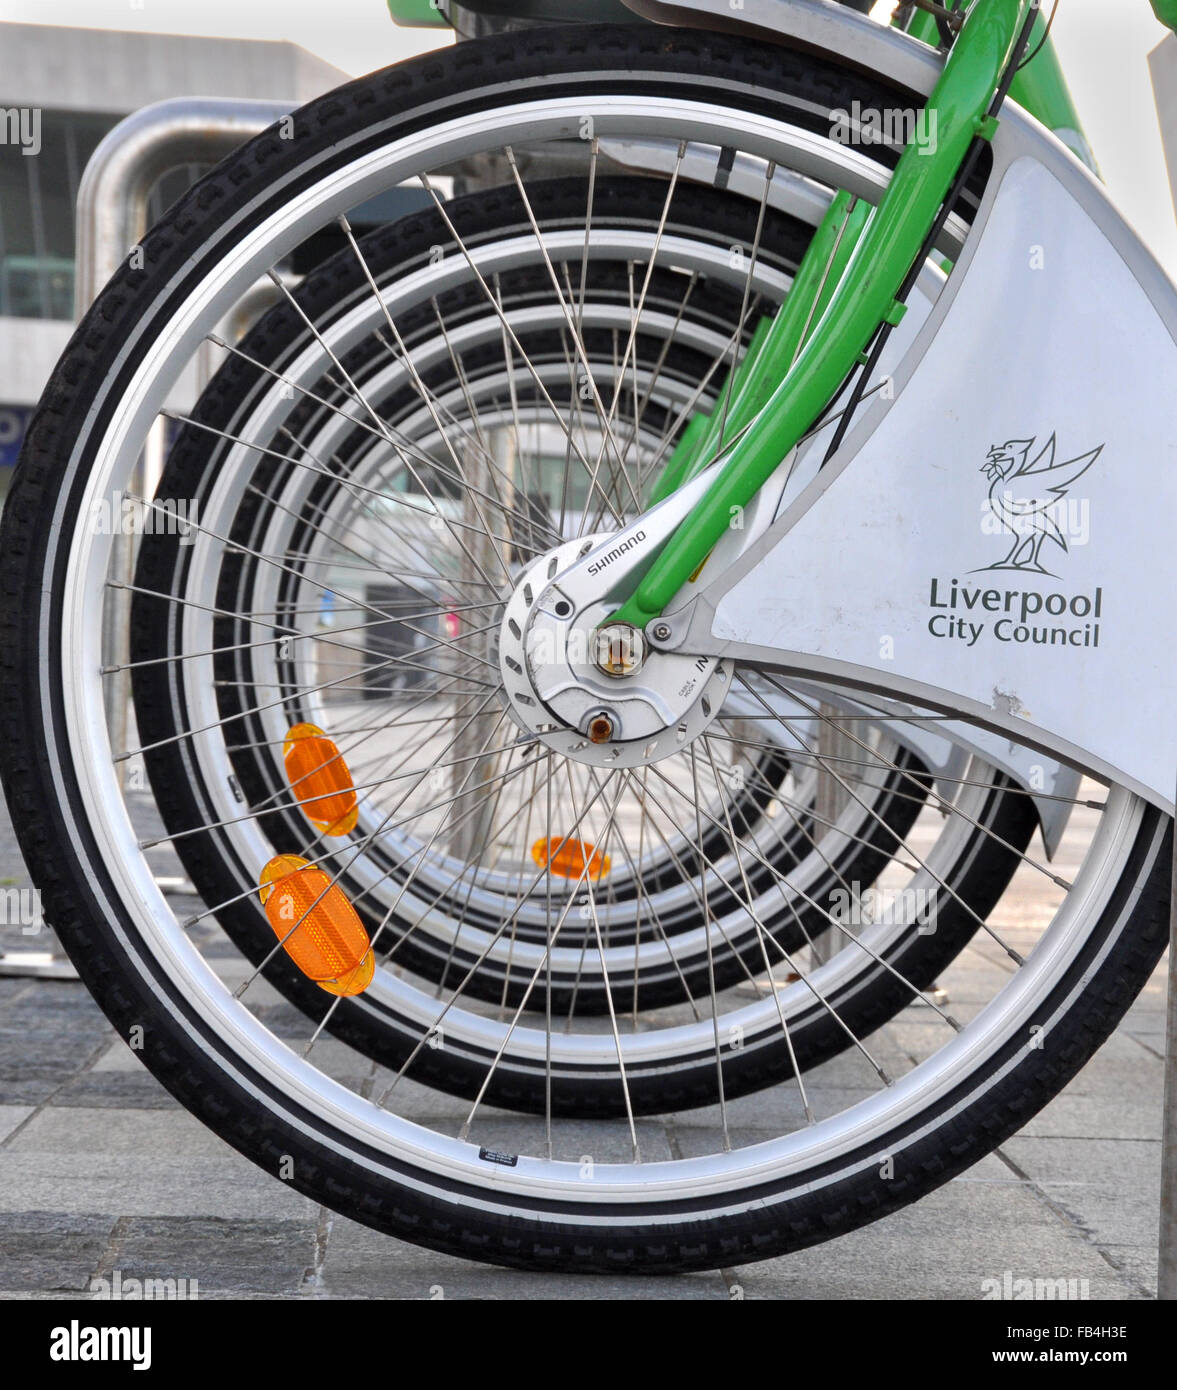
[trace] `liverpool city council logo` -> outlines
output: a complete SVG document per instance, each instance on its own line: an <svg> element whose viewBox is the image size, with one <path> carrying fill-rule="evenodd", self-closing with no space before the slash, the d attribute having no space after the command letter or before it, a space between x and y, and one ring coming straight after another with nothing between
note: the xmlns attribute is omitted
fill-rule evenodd
<svg viewBox="0 0 1177 1390"><path fill-rule="evenodd" d="M1009 552L999 561L973 572L1016 571L1055 576L1042 564L1041 553L1048 540L1068 553L1068 493L1075 482L1093 465L1103 451L1103 445L1065 462L1058 462L1056 434L1052 434L1043 447L1035 453L1036 438L1008 440L1004 445L991 447L981 470L991 480L986 507L1001 529L1014 537Z"/></svg>

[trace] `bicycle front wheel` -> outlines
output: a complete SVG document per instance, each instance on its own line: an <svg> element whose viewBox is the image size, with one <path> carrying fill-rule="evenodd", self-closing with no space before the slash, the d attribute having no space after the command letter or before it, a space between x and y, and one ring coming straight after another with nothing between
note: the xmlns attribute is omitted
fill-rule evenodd
<svg viewBox="0 0 1177 1390"><path fill-rule="evenodd" d="M1059 1089L1114 1026L1163 949L1168 822L1124 788L1088 786L1071 828L1074 873L1058 874L982 814L1010 788L974 766L947 797L876 741L851 732L852 753L829 754L810 732L837 716L767 665L723 672L739 695L744 745L786 746L855 797L848 769L910 785L922 808L893 865L951 904L963 895L928 847L939 838L922 817L945 815L1016 861L989 897L970 901L970 946L989 960L987 999L954 1013L924 994L922 1024L897 1043L867 1010L852 1023L838 993L848 981L920 995L895 954L895 923L835 920L845 945L829 959L775 955L750 878L766 861L753 817L732 818L713 724L674 755L689 781L675 781L652 757L648 777L688 845L719 835L726 887L766 955L748 996L714 986L696 1017L625 1023L618 1009L568 1038L549 1017L471 999L459 978L430 993L402 980L401 1017L413 1016L412 1059L441 1055L479 1084L458 1115L414 1094L406 1063L391 1071L323 1048L319 1018L274 1006L255 965L222 946L216 901L198 923L178 919L152 877L152 847L182 832L155 819L166 787L127 785L121 771L145 750L109 695L128 660L103 639L127 630L137 581L94 516L150 474L151 432L186 364L263 270L282 276L298 246L382 190L413 178L444 207L473 161L533 180L553 168L590 188L602 158L665 180L709 178L740 187L758 208L781 190L816 223L835 189L878 197L891 156L848 149L833 138L833 111L854 101L881 109L897 99L877 82L813 58L712 36L583 29L504 39L407 65L352 84L295 116L293 141L263 135L208 178L145 240L143 267L123 270L79 329L35 419L3 521L3 775L24 852L56 929L119 1029L143 1028L145 1061L173 1092L231 1143L308 1194L385 1231L476 1258L537 1267L684 1269L761 1258L848 1230L917 1197L988 1151ZM579 839L583 940L600 950L597 880L630 770L593 766L569 792L570 812L546 857ZM668 1135L637 1120L639 1087L686 1068L707 1081L715 1112ZM276 609L248 609L222 590L202 609L176 603L162 666L206 658L209 618L263 622L273 643ZM226 743L213 687L172 738L194 787ZM611 1093L621 1120L593 1128L565 1122L551 1100L556 1065ZM847 1038L846 1055L807 1073L803 1063L757 1074L757 1057L785 1057L816 1026ZM588 392L561 399L608 434L610 407L570 325L571 377ZM541 1114L522 1120L490 1109L505 1060L539 1099ZM573 899L557 893L528 979L540 980ZM1050 882L1041 916L1028 927L1008 901L1028 878ZM254 859L233 882L233 899L259 901L276 883ZM595 460L552 396L551 421L590 480ZM264 840L265 817L223 782L237 809L190 828L205 834L236 814ZM495 565L493 547L521 537L487 527L472 569ZM258 479L253 468L219 467L215 486L244 491ZM621 383L631 367L640 293L614 369ZM535 379L508 334L509 382ZM437 253L465 275L469 249L451 239ZM438 507L451 546L470 521ZM350 379L345 355L332 368L336 391ZM772 1081L775 1089L745 1102L735 1093ZM355 983L341 970L323 980L344 992ZM768 739L746 732L752 720L780 731ZM328 481L348 476L346 459L327 466ZM698 884L709 929L707 865Z"/></svg>

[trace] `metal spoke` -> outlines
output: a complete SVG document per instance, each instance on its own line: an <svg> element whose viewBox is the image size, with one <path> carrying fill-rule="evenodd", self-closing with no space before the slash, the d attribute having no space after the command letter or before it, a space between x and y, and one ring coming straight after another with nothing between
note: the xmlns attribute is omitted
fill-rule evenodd
<svg viewBox="0 0 1177 1390"><path fill-rule="evenodd" d="M888 1075L826 997L777 938L765 928L765 940L770 941L789 969L830 1015L836 1025L875 1071L886 1086L891 1084ZM778 887L795 919L808 940L808 936L792 902L785 890L785 885L778 881ZM713 871L728 890L734 892L729 881L712 865ZM650 769L657 778L673 786L655 764ZM763 860L758 860L767 867L772 868ZM750 915L759 920L755 913L750 911Z"/></svg>
<svg viewBox="0 0 1177 1390"><path fill-rule="evenodd" d="M976 828L982 830L994 841L1018 856L1020 860L1048 878L1053 883L1068 893L1074 885L1055 873L1048 867L1021 851L940 796L932 788L927 792L946 813L960 815ZM801 696L780 686L770 677L765 674L765 679L778 690L796 699L818 718L822 718L819 707L812 704ZM869 746L848 729L843 732L847 738L866 751L870 751ZM892 765L894 771L917 785L922 785L912 773ZM788 728L788 720L783 718L782 723ZM831 774L841 781L836 772Z"/></svg>
<svg viewBox="0 0 1177 1390"><path fill-rule="evenodd" d="M481 577L489 583L493 582L488 574L477 561L463 538L445 515L414 465L410 455L401 449L385 421L374 408L335 354L280 276L270 270L270 277L302 320L345 381L354 398L375 424L383 437L395 450L417 485L429 500L459 548ZM510 580L510 572L501 554L496 547L495 552L503 569L506 579Z"/></svg>
<svg viewBox="0 0 1177 1390"><path fill-rule="evenodd" d="M557 424L563 431L573 452L589 474L592 470L588 460L576 444L562 414L547 391L537 370L521 344L508 319L451 220L442 201L426 175L421 173L419 179L440 214L462 255L470 267L489 304L497 311L515 349L519 354L542 398L548 406ZM615 512L615 518L621 525L622 517Z"/></svg>
<svg viewBox="0 0 1177 1390"><path fill-rule="evenodd" d="M620 459L620 449L612 430L613 412L605 409L587 351L577 325L577 319L564 295L517 166L513 150L509 144L503 149L546 268L561 311L572 334L573 344L580 358L604 436L601 451L603 455L607 446L612 446L616 456ZM636 508L640 511L641 505L636 493L631 497ZM599 469L600 457L593 469L595 477ZM677 179L677 167L672 180L672 188ZM615 382L615 400L618 387ZM683 153L680 149L679 163Z"/></svg>
<svg viewBox="0 0 1177 1390"><path fill-rule="evenodd" d="M462 994L469 982L518 915L520 908L516 908L497 928L481 954L471 965L424 1035L398 1070L393 1080L375 1103L383 1106L392 1090L409 1069L430 1035L434 1034ZM588 812L604 792L607 782L582 811L569 832L570 836L579 829L581 823ZM528 892L538 885L546 870L541 868L532 878Z"/></svg>
<svg viewBox="0 0 1177 1390"><path fill-rule="evenodd" d="M720 1037L711 927L712 919L709 904L703 845L701 799L698 781L696 748L693 742L690 748L690 762L698 848L697 852L703 913L704 934L706 942L708 975L711 998L716 1070L717 1093L721 1116L724 1150L731 1152L731 1143L726 1106Z"/></svg>
<svg viewBox="0 0 1177 1390"><path fill-rule="evenodd" d="M743 885L745 905L756 926L758 942L782 1032L807 1119L810 1125L817 1122L804 1083L801 1069L798 1063L791 1035L780 999L780 993L769 957L765 935L759 920L752 907L752 893L742 858L737 850L735 857ZM738 842L732 822L712 749L705 742L705 749L715 783L718 799L723 809L725 826L732 844L737 846Z"/></svg>
<svg viewBox="0 0 1177 1390"><path fill-rule="evenodd" d="M938 874L908 845L905 850L941 889L947 892L960 907L1019 965L1025 963L1020 954L1000 939L991 926ZM903 843L901 838L834 768L826 768L827 772L850 797L877 823L884 828L898 846ZM948 803L941 802L948 814L956 814L987 834L991 833L969 816ZM925 792L924 802L931 793L919 779L912 777L896 765L892 764L890 770L901 776L906 776ZM766 708L770 708L739 671L736 676ZM821 757L794 729L790 731L814 757ZM781 723L788 727L788 721L782 717ZM1000 837L991 836L1002 843Z"/></svg>

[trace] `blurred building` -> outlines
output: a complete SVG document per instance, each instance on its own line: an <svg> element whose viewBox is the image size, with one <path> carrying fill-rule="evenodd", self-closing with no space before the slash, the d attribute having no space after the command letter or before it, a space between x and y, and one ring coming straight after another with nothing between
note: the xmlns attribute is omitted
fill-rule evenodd
<svg viewBox="0 0 1177 1390"><path fill-rule="evenodd" d="M100 140L125 116L144 105L175 96L262 98L298 105L346 80L348 75L292 44L91 30L0 22L0 498L4 493L32 409L71 331L74 294L74 206L83 169ZM204 172L200 166L185 166L165 176L152 193L152 220Z"/></svg>

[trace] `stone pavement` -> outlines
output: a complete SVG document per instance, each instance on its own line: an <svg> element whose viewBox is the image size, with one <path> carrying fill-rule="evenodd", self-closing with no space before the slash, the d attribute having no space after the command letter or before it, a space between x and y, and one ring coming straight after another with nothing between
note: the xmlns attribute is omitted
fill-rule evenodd
<svg viewBox="0 0 1177 1390"><path fill-rule="evenodd" d="M1165 976L1161 969L1111 1040L1063 1095L996 1153L916 1205L838 1241L758 1265L676 1278L628 1279L520 1274L438 1255L389 1239L320 1208L248 1163L177 1106L128 1051L78 982L0 978L0 1299L77 1297L105 1277L197 1280L200 1298L592 1298L979 1299L991 1279L1083 1280L1090 1298L1141 1299L1155 1294ZM703 1134L716 1118L706 1111L643 1122L645 1151ZM970 980L994 965L979 951L945 978L955 1005L968 1009ZM6 820L0 826L0 892L27 884ZM887 1046L916 1052L921 1019L910 1011L889 1030ZM45 949L48 933L30 937L11 924L0 928L0 949ZM412 1114L448 1114L455 1103L418 1087ZM814 1084L839 1085L836 1070ZM745 1125L764 1117L749 1107Z"/></svg>

